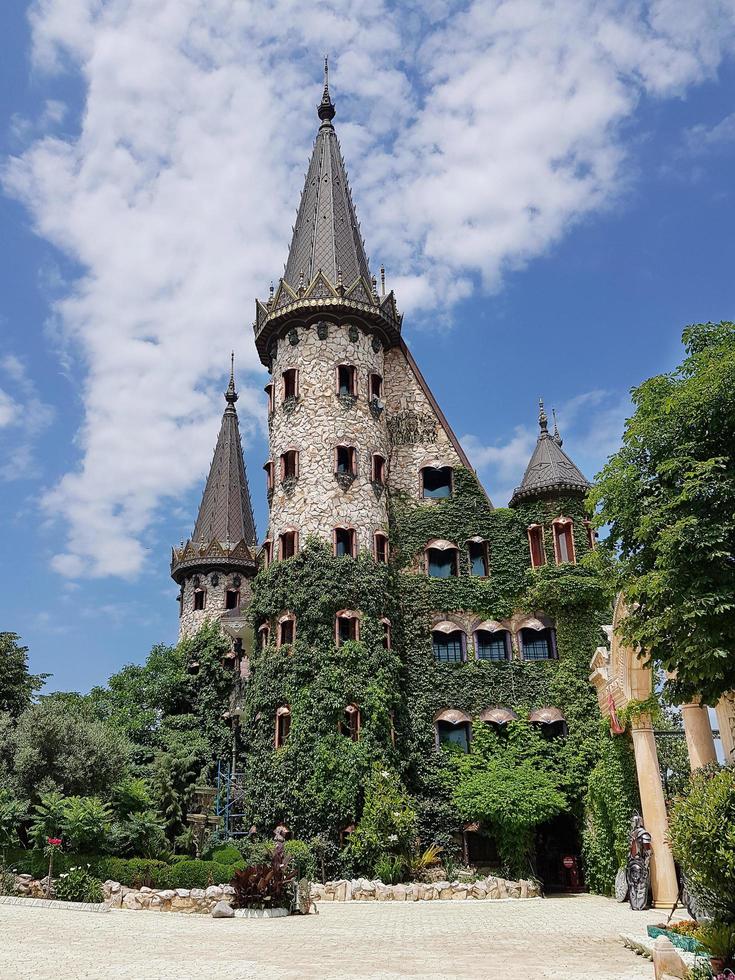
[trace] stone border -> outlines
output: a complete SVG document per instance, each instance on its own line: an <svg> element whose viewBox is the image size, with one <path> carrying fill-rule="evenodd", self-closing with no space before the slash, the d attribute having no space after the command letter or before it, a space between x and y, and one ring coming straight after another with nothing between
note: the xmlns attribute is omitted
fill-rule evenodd
<svg viewBox="0 0 735 980"><path fill-rule="evenodd" d="M109 912L111 908L105 903L87 903L66 901L16 896L0 896L0 905L13 905L17 906L75 910L93 912Z"/></svg>
<svg viewBox="0 0 735 980"><path fill-rule="evenodd" d="M399 901L403 902L422 901L505 900L522 900L541 897L540 885L532 880L511 881L491 876L473 882L441 881L426 883L417 882L406 884L387 885L378 880L361 879L332 881L324 884L311 883L311 900L317 902L374 902Z"/></svg>
<svg viewBox="0 0 735 980"><path fill-rule="evenodd" d="M256 918L260 919L264 918L267 919L287 916L289 914L287 909L283 908L274 908L270 909L234 909L234 916L237 918L246 918L251 919Z"/></svg>

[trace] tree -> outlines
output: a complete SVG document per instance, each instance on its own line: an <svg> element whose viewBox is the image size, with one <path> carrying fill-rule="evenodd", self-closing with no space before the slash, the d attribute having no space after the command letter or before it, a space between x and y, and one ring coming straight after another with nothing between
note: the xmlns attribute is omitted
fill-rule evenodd
<svg viewBox="0 0 735 980"><path fill-rule="evenodd" d="M30 800L37 800L41 794L53 789L67 796L106 795L127 771L131 747L126 738L109 726L87 715L84 710L74 710L65 698L48 697L27 709L20 717L12 738L12 779L20 794Z"/></svg>
<svg viewBox="0 0 735 980"><path fill-rule="evenodd" d="M735 459L732 448L735 429L735 323L697 324L684 329L685 360L672 373L651 378L632 391L635 412L626 424L622 448L613 455L600 473L589 500L598 508L597 525L610 525L605 547L620 556L619 580L628 600L629 614L621 628L622 639L649 652L653 662L676 675L671 694L680 701L699 693L706 703L715 704L723 693L735 688Z"/></svg>
<svg viewBox="0 0 735 980"><path fill-rule="evenodd" d="M49 674L30 674L28 670L28 647L18 645L20 636L11 632L0 632L0 712L7 712L15 719L31 704L34 694L40 690Z"/></svg>

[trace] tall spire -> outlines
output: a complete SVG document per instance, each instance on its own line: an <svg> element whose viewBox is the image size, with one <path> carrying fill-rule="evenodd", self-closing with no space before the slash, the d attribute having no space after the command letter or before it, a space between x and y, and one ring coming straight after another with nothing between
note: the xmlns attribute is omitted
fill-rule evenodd
<svg viewBox="0 0 735 980"><path fill-rule="evenodd" d="M345 288L350 288L359 276L363 278L369 291L371 275L348 183L340 148L332 122L336 110L329 91L328 62L325 58L323 96L316 110L321 122L316 138L305 182L283 279L294 292L298 292L301 275L307 287L321 269L331 286L336 287L340 267Z"/></svg>
<svg viewBox="0 0 735 980"><path fill-rule="evenodd" d="M556 423L556 416L554 411L554 435L548 432L548 420L542 399L539 399L539 433L535 447L520 486L516 488L510 502L511 506L530 500L548 496L569 494L583 497L591 486L581 472L561 447L562 443Z"/></svg>
<svg viewBox="0 0 735 980"><path fill-rule="evenodd" d="M232 352L229 384L224 395L227 405L225 409L215 450L192 538L192 542L209 544L215 542L232 547L244 540L248 546L256 545L256 531L242 449L238 420L235 403L238 399L234 377L234 352Z"/></svg>

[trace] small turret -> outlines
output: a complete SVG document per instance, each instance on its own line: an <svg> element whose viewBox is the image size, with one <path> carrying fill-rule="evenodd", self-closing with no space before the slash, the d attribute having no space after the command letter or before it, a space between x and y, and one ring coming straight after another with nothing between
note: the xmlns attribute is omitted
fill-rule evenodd
<svg viewBox="0 0 735 980"><path fill-rule="evenodd" d="M560 435L554 411L554 434L548 432L548 420L542 400L539 400L539 434L536 445L525 472L520 486L516 488L510 501L510 506L547 497L565 495L584 497L590 488L590 484L562 448L563 441Z"/></svg>

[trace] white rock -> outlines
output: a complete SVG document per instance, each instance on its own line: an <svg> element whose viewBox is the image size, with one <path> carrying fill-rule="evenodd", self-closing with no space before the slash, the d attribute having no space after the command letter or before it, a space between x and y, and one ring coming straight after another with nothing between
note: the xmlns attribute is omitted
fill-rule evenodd
<svg viewBox="0 0 735 980"><path fill-rule="evenodd" d="M218 901L212 910L211 915L214 918L235 918L235 913L232 907L226 901Z"/></svg>

